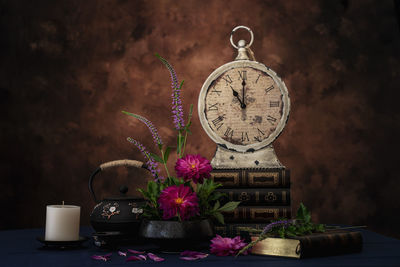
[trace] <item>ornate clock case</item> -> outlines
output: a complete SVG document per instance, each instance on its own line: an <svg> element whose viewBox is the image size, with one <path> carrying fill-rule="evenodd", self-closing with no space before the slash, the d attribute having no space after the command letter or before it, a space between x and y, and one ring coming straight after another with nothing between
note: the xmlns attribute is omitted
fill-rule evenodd
<svg viewBox="0 0 400 267"><path fill-rule="evenodd" d="M280 134L286 125L290 109L290 101L288 91L284 83L273 70L261 63L256 61L250 48L253 41L253 32L245 26L238 26L231 33L231 44L238 49L238 55L234 61L224 64L211 73L204 83L201 89L198 102L198 112L201 124L207 134L217 145L216 153L211 163L214 168L221 169L264 168L284 168L275 154L272 143ZM243 27L251 33L251 41L247 46L244 40L240 40L237 47L233 42L232 37L235 31Z"/></svg>

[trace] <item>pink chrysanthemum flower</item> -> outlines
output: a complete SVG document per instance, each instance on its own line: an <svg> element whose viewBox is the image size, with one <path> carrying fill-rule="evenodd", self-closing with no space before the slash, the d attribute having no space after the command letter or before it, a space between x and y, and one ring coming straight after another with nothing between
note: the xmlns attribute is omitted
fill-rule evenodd
<svg viewBox="0 0 400 267"><path fill-rule="evenodd" d="M186 181L192 179L194 183L203 183L204 178L210 178L210 172L212 171L212 167L209 161L205 158L199 155L188 155L183 158L177 160L175 167L175 170L178 177L182 177Z"/></svg>
<svg viewBox="0 0 400 267"><path fill-rule="evenodd" d="M218 235L216 235L216 237L211 240L210 251L213 254L220 256L236 255L240 250L247 246L247 243L243 242L243 240L238 236L234 238L224 238ZM247 255L247 250L243 254Z"/></svg>
<svg viewBox="0 0 400 267"><path fill-rule="evenodd" d="M186 220L198 214L199 212L199 208L198 199L195 193L187 186L181 185L179 186L173 185L166 188L161 192L158 202L162 211L163 209L163 219L169 219L177 215L179 216L181 220Z"/></svg>

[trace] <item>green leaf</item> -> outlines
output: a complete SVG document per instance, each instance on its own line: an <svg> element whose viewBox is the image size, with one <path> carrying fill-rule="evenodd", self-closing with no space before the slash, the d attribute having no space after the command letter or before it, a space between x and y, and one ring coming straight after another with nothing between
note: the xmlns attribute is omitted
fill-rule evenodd
<svg viewBox="0 0 400 267"><path fill-rule="evenodd" d="M214 206L213 209L215 211L220 207L220 203L221 202L217 201Z"/></svg>
<svg viewBox="0 0 400 267"><path fill-rule="evenodd" d="M182 80L180 84L179 89L181 89L184 83L184 80Z"/></svg>
<svg viewBox="0 0 400 267"><path fill-rule="evenodd" d="M148 184L148 193L150 194L151 200L156 200L158 197L158 188L157 184L153 181L149 181Z"/></svg>
<svg viewBox="0 0 400 267"><path fill-rule="evenodd" d="M164 162L167 162L168 160L171 148L172 147L167 146L167 147L164 153Z"/></svg>
<svg viewBox="0 0 400 267"><path fill-rule="evenodd" d="M310 223L311 221L311 214L304 205L303 203L300 203L300 205L298 209L296 219L298 219L304 221L304 223Z"/></svg>
<svg viewBox="0 0 400 267"><path fill-rule="evenodd" d="M214 213L213 215L218 222L222 224L225 224L223 215L219 212Z"/></svg>
<svg viewBox="0 0 400 267"><path fill-rule="evenodd" d="M237 207L240 203L240 201L238 202L233 201L226 203L226 204L218 209L218 211L232 211L237 208Z"/></svg>
<svg viewBox="0 0 400 267"><path fill-rule="evenodd" d="M159 156L157 154L151 153L150 152L150 156L156 161L160 163L164 163L163 159Z"/></svg>

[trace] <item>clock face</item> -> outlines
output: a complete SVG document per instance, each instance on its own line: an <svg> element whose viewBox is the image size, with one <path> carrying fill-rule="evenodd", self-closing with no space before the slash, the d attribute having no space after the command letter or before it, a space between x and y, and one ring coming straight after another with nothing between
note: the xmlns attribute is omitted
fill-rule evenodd
<svg viewBox="0 0 400 267"><path fill-rule="evenodd" d="M234 149L245 151L249 148L257 149L267 145L273 141L279 134L282 130L286 121L288 115L289 101L286 88L274 72L270 70L260 63L254 63L249 65L244 64L220 70L217 76L203 86L204 94L203 99L198 99L202 107L201 111L203 118L202 124L205 124L209 134L217 143L227 144L228 148L233 146ZM264 68L257 66L257 64L262 65Z"/></svg>

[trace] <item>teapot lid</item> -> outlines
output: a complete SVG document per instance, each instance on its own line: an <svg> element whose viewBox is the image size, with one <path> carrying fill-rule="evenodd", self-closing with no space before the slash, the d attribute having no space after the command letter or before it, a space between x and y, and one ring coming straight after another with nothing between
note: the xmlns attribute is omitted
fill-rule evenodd
<svg viewBox="0 0 400 267"><path fill-rule="evenodd" d="M113 196L105 198L103 199L106 201L144 201L144 199L143 198L139 198L131 196L127 196L126 194L128 190L128 187L124 185L123 185L121 186L120 186L119 190L121 194L118 196Z"/></svg>

